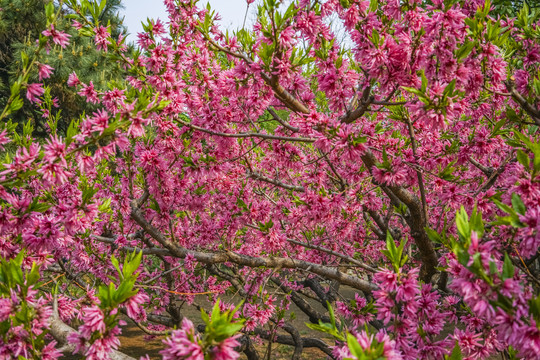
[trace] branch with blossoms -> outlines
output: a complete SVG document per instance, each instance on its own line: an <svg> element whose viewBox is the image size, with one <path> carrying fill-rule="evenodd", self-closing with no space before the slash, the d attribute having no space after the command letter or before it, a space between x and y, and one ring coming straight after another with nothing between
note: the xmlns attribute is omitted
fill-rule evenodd
<svg viewBox="0 0 540 360"><path fill-rule="evenodd" d="M168 239L157 229L153 226L144 218L139 209L132 207L131 217L154 239L170 252L172 256L178 257L182 259L189 255L193 256L197 261L206 264L217 264L231 262L240 265L252 267L282 268L297 269L303 269L309 271L327 278L334 279L342 283L366 292L372 292L375 288L373 285L366 281L318 264L288 258L270 257L272 258L256 257L252 257L227 251L218 253L191 251L176 245Z"/></svg>
<svg viewBox="0 0 540 360"><path fill-rule="evenodd" d="M58 317L67 327L76 315L83 323L70 338L84 357L103 357L117 348L122 311L147 333L162 334L172 330L161 353L165 358L236 359L241 350L251 359L259 358L252 340L258 335L265 339L266 358L276 342L293 346L292 357L299 358L305 347L314 346L333 358L387 359L483 359L496 354L533 358L539 349L537 272L539 240L540 148L536 122L540 84L538 77L538 14L526 8L514 18L492 16L490 1L293 1L287 6L272 0L260 0L255 26L237 32L221 33L214 12L188 0L165 1L169 22L149 20L137 41L140 50L132 55L124 51L124 39L114 41L99 16L105 1L68 1L74 27L112 60L124 64L131 76L102 90L72 74L68 82L81 98L99 109L72 123L63 139L56 130L42 142L34 140L30 122L21 131L8 124L0 135L0 144L11 142L16 149L3 160L0 172L0 249L5 259L15 259L24 249L24 263L66 275L47 279L39 291L52 293L51 282L58 287ZM23 57L22 64L32 64L40 83L15 80L13 105L22 88L45 112L53 104L41 82L55 70ZM300 335L302 330L286 321L293 303L306 315L312 329L324 331L333 338L327 345ZM198 296L207 296L216 309L198 326L184 316L184 306L201 307ZM68 36L50 23L35 47L67 45ZM9 318L19 330L14 308L25 301L18 288L11 295ZM340 26L347 40L340 41L331 22ZM41 331L40 307L35 305L36 327ZM135 249L140 254L136 270L131 267ZM239 307L218 300L228 295ZM43 349L39 343L31 349L36 357ZM18 346L14 335L5 346ZM48 17L58 16L48 4Z"/></svg>

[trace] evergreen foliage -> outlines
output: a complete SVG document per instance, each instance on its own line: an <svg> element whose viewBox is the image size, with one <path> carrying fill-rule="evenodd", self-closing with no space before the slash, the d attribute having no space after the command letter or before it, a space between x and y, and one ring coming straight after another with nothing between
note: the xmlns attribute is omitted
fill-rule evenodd
<svg viewBox="0 0 540 360"><path fill-rule="evenodd" d="M72 72L76 72L79 78L86 83L92 81L97 90L106 89L109 82L121 79L125 71L116 61L110 61L110 55L97 51L93 42L93 38L80 33L72 26L72 22L69 18L69 12L65 9L57 27L71 35L70 44L65 50L57 46L50 48L48 52L41 55L40 63L47 64L53 67L54 71L50 78L44 81L49 90L52 98L57 98L62 107L61 109L51 109L51 116L55 116L60 110L62 114L58 123L58 129L62 134L66 131L72 118L76 118L83 113L92 113L97 108L77 95L75 90L68 87L66 83L69 76ZM44 5L51 0L0 0L0 77L0 106L4 106L10 92L9 88L6 84L12 83L13 78L21 69L21 52L31 53L33 47L41 32L46 26L46 19ZM100 23L104 26L109 26L113 38L117 39L121 36L125 36L127 31L119 14L119 10L123 8L122 0L109 0L99 17ZM32 106L25 106L12 116L12 122L23 124L30 120L35 128L35 135L43 137L47 132L47 119ZM29 79L34 82L38 82L38 74L36 70Z"/></svg>

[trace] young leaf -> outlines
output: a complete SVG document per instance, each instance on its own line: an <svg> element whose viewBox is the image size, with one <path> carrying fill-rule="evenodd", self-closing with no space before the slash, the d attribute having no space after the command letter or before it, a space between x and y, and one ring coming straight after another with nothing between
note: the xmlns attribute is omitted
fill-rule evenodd
<svg viewBox="0 0 540 360"><path fill-rule="evenodd" d="M453 349L451 355L446 359L451 360L462 360L462 355L460 347L458 343L456 341L456 344Z"/></svg>
<svg viewBox="0 0 540 360"><path fill-rule="evenodd" d="M511 260L507 253L505 253L505 256L503 266L502 276L504 280L508 279L513 278L515 270Z"/></svg>
<svg viewBox="0 0 540 360"><path fill-rule="evenodd" d="M525 215L526 211L526 207L525 205L518 194L513 192L511 200L513 207L516 211L517 213L521 215Z"/></svg>

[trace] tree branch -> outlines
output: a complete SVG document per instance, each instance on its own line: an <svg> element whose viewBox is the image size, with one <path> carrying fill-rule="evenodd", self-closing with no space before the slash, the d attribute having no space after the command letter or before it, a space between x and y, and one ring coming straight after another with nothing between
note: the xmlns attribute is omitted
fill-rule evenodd
<svg viewBox="0 0 540 360"><path fill-rule="evenodd" d="M420 272L420 276L424 282L431 283L431 277L437 272L436 268L438 264L438 258L431 241L427 235L425 228L427 225L427 220L420 200L412 193L401 186L382 185L381 188L391 199L394 196L408 207L410 214L406 215L405 219L411 231L411 234L419 250L422 263L422 267ZM370 150L366 150L361 158L367 169L371 172L373 167L378 163L377 159Z"/></svg>
<svg viewBox="0 0 540 360"><path fill-rule="evenodd" d="M62 346L61 351L64 353L73 353L75 349L75 345L69 343L67 339L70 334L77 331L71 327L63 322L60 318L58 312L58 301L56 296L53 303L53 313L50 318L50 333L60 346ZM115 350L113 350L109 355L110 360L134 360L136 359L123 353Z"/></svg>
<svg viewBox="0 0 540 360"><path fill-rule="evenodd" d="M183 247L174 244L157 229L146 221L140 209L132 206L131 217L136 222L142 227L144 231L170 251L172 256L184 259L189 253L198 261L205 264L214 264L230 262L245 266L252 267L300 269L314 273L328 279L334 279L345 285L348 285L359 290L370 293L378 288L375 285L365 280L341 272L337 269L318 264L291 258L275 257L256 257L235 253L230 251L222 252L204 252L189 250Z"/></svg>
<svg viewBox="0 0 540 360"><path fill-rule="evenodd" d="M287 190L289 190L301 192L305 192L304 188L305 187L286 184L278 180L272 179L256 172L248 172L247 177L253 179L258 180L269 183Z"/></svg>
<svg viewBox="0 0 540 360"><path fill-rule="evenodd" d="M351 263L357 265L363 269L372 272L377 272L376 269L357 260L353 258L348 256L320 246L305 243L291 239L287 239L287 241L293 244L307 248L316 250L338 257Z"/></svg>
<svg viewBox="0 0 540 360"><path fill-rule="evenodd" d="M312 143L317 140L311 138L297 137L292 137L273 135L269 134L255 133L252 132L248 133L228 133L218 132L208 129L197 126L179 119L175 119L175 121L194 130L204 132L216 136L226 137L233 138L260 138L272 140L276 140L294 142Z"/></svg>

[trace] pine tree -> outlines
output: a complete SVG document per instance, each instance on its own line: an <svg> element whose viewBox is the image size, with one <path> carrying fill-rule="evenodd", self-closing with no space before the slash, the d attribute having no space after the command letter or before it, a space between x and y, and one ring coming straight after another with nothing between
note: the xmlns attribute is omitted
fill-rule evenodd
<svg viewBox="0 0 540 360"><path fill-rule="evenodd" d="M43 52L41 62L51 65L54 69L52 76L43 83L49 87L51 98L58 98L61 108L50 112L54 115L61 110L58 125L59 133L65 132L72 119L78 118L80 114L91 113L96 109L95 105L89 104L80 98L73 89L69 88L66 83L69 76L72 72L76 72L81 81L86 82L92 81L97 89L106 89L108 82L121 79L125 71L116 61L110 61L110 56L97 51L93 43L93 39L82 35L71 26L71 20L64 18L60 21L59 28L71 34L70 44L65 50L57 46L52 47L48 53ZM0 0L0 69L0 106L4 106L10 90L7 86L20 69L20 54L23 50L28 53L41 32L46 28L45 4L52 0ZM107 0L106 6L100 15L98 21L105 26L110 26L111 33L114 38L125 35L127 31L119 14L119 10L123 8L122 0ZM20 124L25 123L29 120L33 122L36 136L44 136L47 131L46 121L39 110L29 104L25 104L21 110L12 115L12 121ZM31 77L31 81L38 82L37 70Z"/></svg>

